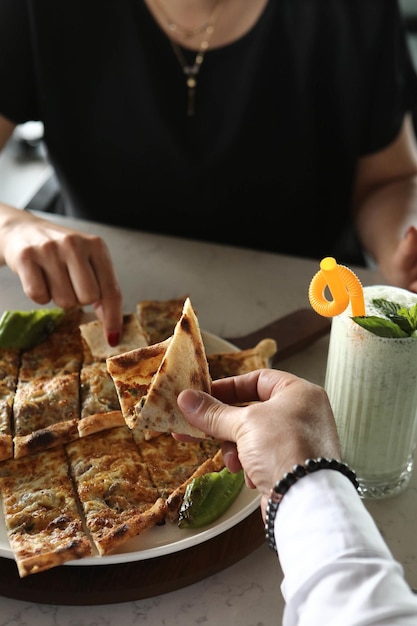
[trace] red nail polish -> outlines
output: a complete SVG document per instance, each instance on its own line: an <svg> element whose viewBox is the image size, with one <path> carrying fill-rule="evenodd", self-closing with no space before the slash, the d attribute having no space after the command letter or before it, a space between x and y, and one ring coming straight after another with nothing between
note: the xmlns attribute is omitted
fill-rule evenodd
<svg viewBox="0 0 417 626"><path fill-rule="evenodd" d="M108 343L111 347L114 347L118 345L119 341L119 333L117 332L110 332L107 337Z"/></svg>

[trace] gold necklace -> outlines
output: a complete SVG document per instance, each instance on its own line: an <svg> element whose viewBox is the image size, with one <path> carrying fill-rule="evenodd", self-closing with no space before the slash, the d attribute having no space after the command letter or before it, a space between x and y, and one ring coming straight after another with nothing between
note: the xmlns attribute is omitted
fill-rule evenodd
<svg viewBox="0 0 417 626"><path fill-rule="evenodd" d="M213 33L215 24L223 7L223 0L218 0L215 5L211 14L205 24L194 30L205 34L201 42L192 65L187 64L185 57L179 45L174 40L170 39L170 42L181 67L186 78L187 94L187 116L192 117L195 112L195 94L198 76ZM194 35L194 31L186 29L174 23L165 16L168 22L168 25L173 32L177 32L181 31L187 33L187 39ZM158 3L159 10L162 12L160 7Z"/></svg>
<svg viewBox="0 0 417 626"><path fill-rule="evenodd" d="M217 9L218 1L213 10L212 14L210 14L209 18L200 25L192 29L187 28L174 22L169 16L163 8L158 0L154 0L154 3L163 17L167 24L168 28L171 32L175 33L181 37L185 40L193 38L205 32Z"/></svg>

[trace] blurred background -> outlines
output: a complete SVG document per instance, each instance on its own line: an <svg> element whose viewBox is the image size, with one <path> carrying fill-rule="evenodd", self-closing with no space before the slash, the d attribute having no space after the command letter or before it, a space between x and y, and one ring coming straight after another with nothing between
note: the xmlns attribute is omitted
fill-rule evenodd
<svg viewBox="0 0 417 626"><path fill-rule="evenodd" d="M6 148L0 155L0 197L2 201L22 209L43 210L41 211L60 213L59 187L52 168L48 161L47 153L43 143L43 125L38 122L29 122L16 128L13 136ZM417 69L417 0L400 0L400 4L404 14L409 37L409 42L411 53ZM416 131L417 133L417 111L415 112Z"/></svg>

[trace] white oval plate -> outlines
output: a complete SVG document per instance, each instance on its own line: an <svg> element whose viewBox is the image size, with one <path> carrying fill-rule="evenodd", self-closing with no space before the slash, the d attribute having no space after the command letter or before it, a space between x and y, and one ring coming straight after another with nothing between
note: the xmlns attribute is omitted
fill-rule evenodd
<svg viewBox="0 0 417 626"><path fill-rule="evenodd" d="M260 498L259 493L244 486L238 497L225 514L214 523L201 529L191 530L181 530L175 525L168 522L163 526L157 526L134 538L125 543L118 551L110 555L100 557L99 555L69 562L65 565L88 566L93 566L114 564L145 560L181 551L209 540L233 527L250 515L259 506ZM207 354L211 353L237 351L237 347L214 335L203 331L202 334ZM13 553L10 548L5 527L4 516L0 514L0 557L14 559Z"/></svg>

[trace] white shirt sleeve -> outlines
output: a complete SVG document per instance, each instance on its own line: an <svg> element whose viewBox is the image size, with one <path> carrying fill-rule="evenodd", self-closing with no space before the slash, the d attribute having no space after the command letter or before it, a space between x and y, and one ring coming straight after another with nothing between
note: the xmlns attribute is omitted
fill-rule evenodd
<svg viewBox="0 0 417 626"><path fill-rule="evenodd" d="M282 591L286 603L283 621L284 626L402 626L417 626L417 598L404 580L402 568L394 559L379 532L373 520L349 480L340 473L333 470L322 470L306 476L293 485L285 495L278 509L274 526L277 548L284 577Z"/></svg>

